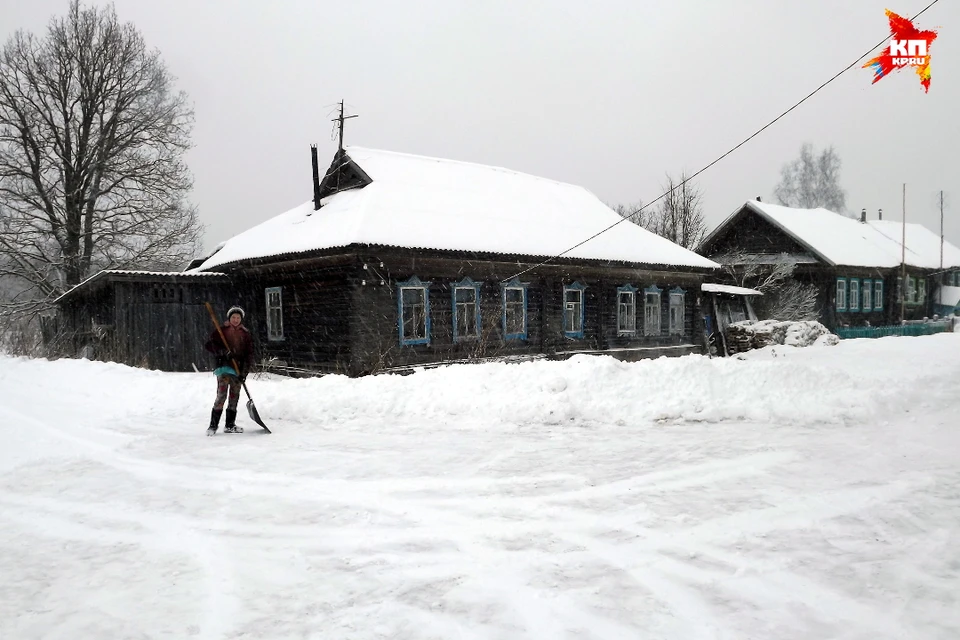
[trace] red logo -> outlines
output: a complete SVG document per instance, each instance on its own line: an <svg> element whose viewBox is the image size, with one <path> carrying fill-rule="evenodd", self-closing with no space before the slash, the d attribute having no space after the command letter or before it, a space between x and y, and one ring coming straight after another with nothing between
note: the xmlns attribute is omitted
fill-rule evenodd
<svg viewBox="0 0 960 640"><path fill-rule="evenodd" d="M866 63L863 68L871 67L874 72L873 84L896 69L914 66L926 93L928 92L931 80L930 65L930 48L937 35L936 31L932 30L921 31L908 19L886 10L889 21L892 37L885 52Z"/></svg>

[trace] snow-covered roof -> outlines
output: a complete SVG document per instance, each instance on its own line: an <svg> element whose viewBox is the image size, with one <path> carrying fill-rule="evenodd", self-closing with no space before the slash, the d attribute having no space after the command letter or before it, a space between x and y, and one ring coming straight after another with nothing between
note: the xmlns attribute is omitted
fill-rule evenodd
<svg viewBox="0 0 960 640"><path fill-rule="evenodd" d="M822 208L810 209L793 208L750 200L744 206L765 218L829 264L834 265L890 268L900 266L902 257L902 222L873 220L865 223ZM938 268L940 264L940 238L921 224L906 223L905 261L907 265L925 268ZM944 268L960 266L960 249L944 241ZM741 208L726 220L707 238L706 243L739 212Z"/></svg>
<svg viewBox="0 0 960 640"><path fill-rule="evenodd" d="M754 295L763 295L760 291L754 289L727 285L710 283L703 283L701 286L701 291L715 293L724 293L734 295L743 295L747 296Z"/></svg>
<svg viewBox="0 0 960 640"><path fill-rule="evenodd" d="M423 249L453 250L528 256L540 258L553 257L565 251L564 257L715 269L718 264L625 220L585 188L496 167L350 146L345 149L348 156L372 181L369 185L332 194L324 199L316 212L311 201L302 204L232 238L196 269L206 270L237 261L364 244ZM583 242L616 223L620 223L599 236Z"/></svg>
<svg viewBox="0 0 960 640"><path fill-rule="evenodd" d="M934 269L940 268L940 236L923 225L914 223L906 223L906 230L907 264L919 267ZM866 223L895 243L899 251L903 235L902 222L890 220L873 220ZM943 268L960 267L960 249L944 239L943 246Z"/></svg>

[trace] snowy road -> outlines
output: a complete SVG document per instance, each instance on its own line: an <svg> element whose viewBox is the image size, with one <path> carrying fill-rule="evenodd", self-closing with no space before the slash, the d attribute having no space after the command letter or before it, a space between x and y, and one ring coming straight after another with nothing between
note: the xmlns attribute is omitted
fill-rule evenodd
<svg viewBox="0 0 960 640"><path fill-rule="evenodd" d="M667 359L629 365L590 357L564 363L457 367L392 378L252 381L251 390L275 435L263 436L246 419L244 435L202 436L214 385L210 375L160 374L100 363L0 358L0 638L436 638L905 639L960 638L960 334L847 342L831 347L752 354L747 360Z"/></svg>

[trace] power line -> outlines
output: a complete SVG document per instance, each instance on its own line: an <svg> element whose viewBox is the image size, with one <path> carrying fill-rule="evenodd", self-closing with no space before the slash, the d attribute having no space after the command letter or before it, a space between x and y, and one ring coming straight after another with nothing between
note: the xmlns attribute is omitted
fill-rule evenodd
<svg viewBox="0 0 960 640"><path fill-rule="evenodd" d="M681 182L672 189L663 193L655 199L609 226L557 255L524 270L504 280L505 282L545 265L579 247L640 213L713 166L740 148L812 97L843 74L848 71L888 41L889 35L885 37L854 61L805 96L792 106L735 146ZM929 4L911 18L911 22L924 13L940 0L933 0Z"/></svg>

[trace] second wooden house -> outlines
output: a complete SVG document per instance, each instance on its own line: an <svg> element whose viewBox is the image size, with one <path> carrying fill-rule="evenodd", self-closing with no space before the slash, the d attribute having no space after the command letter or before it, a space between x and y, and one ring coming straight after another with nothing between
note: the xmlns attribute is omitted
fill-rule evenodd
<svg viewBox="0 0 960 640"><path fill-rule="evenodd" d="M755 264L772 264L779 261L789 261L795 265L795 278L801 282L815 284L819 292L819 321L834 331L850 327L899 325L904 321L920 320L938 313L934 293L944 278L960 267L960 249L945 241L942 258L940 237L919 224L887 220L868 220L865 211L858 220L823 209L796 209L751 200L741 206L704 239L699 249L701 254L719 261L727 261L732 257Z"/></svg>

